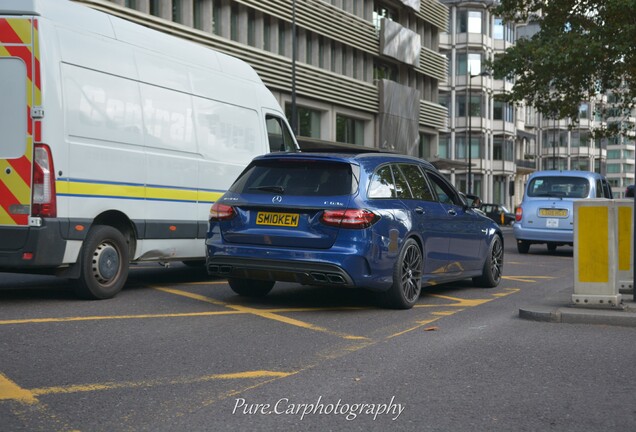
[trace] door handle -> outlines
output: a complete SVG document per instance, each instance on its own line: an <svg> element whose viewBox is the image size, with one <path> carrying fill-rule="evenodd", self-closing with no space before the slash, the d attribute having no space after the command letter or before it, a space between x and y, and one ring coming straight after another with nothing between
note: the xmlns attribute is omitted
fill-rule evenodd
<svg viewBox="0 0 636 432"><path fill-rule="evenodd" d="M420 215L425 214L425 212L424 208L418 206L418 207L415 208L415 212Z"/></svg>
<svg viewBox="0 0 636 432"><path fill-rule="evenodd" d="M449 211L448 209L448 214L452 216L456 216L457 214L457 213L454 209L450 209Z"/></svg>

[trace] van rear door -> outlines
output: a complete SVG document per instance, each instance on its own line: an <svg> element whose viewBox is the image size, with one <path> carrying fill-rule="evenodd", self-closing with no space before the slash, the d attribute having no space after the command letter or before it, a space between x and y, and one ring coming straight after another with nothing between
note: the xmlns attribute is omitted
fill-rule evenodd
<svg viewBox="0 0 636 432"><path fill-rule="evenodd" d="M40 124L32 119L32 113L39 117L40 109L39 63L37 53L37 21L32 17L14 17L0 16L0 96L0 161L0 226L28 226L31 211L33 150L34 138L39 141Z"/></svg>

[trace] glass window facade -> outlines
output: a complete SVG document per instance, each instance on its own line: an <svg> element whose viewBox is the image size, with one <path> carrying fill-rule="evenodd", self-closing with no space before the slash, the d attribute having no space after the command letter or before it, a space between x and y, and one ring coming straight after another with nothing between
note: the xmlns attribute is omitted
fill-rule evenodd
<svg viewBox="0 0 636 432"><path fill-rule="evenodd" d="M470 140L471 144L471 153L470 155L471 159L479 159L483 157L481 141L482 143L482 136L478 135L472 135ZM455 151L455 159L468 159L468 154L466 151L466 139L465 135L457 135L455 140L456 144Z"/></svg>
<svg viewBox="0 0 636 432"><path fill-rule="evenodd" d="M397 20L398 14L396 9L385 3L377 0L374 4L373 15L373 23L378 33L380 30L382 17L393 21Z"/></svg>
<svg viewBox="0 0 636 432"><path fill-rule="evenodd" d="M349 117L341 114L336 114L336 141L339 142L364 145L364 131L365 121Z"/></svg>
<svg viewBox="0 0 636 432"><path fill-rule="evenodd" d="M297 106L297 115L298 135L317 139L321 138L321 122L323 113L321 111L303 107ZM287 103L285 106L286 116L291 125L292 114L291 111L291 104Z"/></svg>
<svg viewBox="0 0 636 432"><path fill-rule="evenodd" d="M457 16L457 28L460 33L476 33L481 34L483 31L483 20L482 11L474 10L459 10Z"/></svg>
<svg viewBox="0 0 636 432"><path fill-rule="evenodd" d="M149 3L149 13L152 15L156 16L160 16L161 10L160 5L160 1L158 0L150 0Z"/></svg>
<svg viewBox="0 0 636 432"><path fill-rule="evenodd" d="M495 100L493 103L493 120L502 120L508 122L514 122L514 107L509 103Z"/></svg>
<svg viewBox="0 0 636 432"><path fill-rule="evenodd" d="M492 31L492 37L496 40L502 40L511 43L515 43L515 37L514 26L511 24L504 23L503 19L499 18L495 18Z"/></svg>
<svg viewBox="0 0 636 432"><path fill-rule="evenodd" d="M482 53L463 53L457 53L457 59L456 76L464 75L465 76L469 74L474 75L480 74L482 71Z"/></svg>
<svg viewBox="0 0 636 432"><path fill-rule="evenodd" d="M235 3L231 4L230 27L230 38L234 41L238 41L239 27L239 5Z"/></svg>
<svg viewBox="0 0 636 432"><path fill-rule="evenodd" d="M503 137L493 137L493 160L514 161L514 142L510 139L506 139Z"/></svg>
<svg viewBox="0 0 636 432"><path fill-rule="evenodd" d="M376 61L374 64L374 80L385 79L397 82L398 78L398 67L393 64L385 62Z"/></svg>
<svg viewBox="0 0 636 432"><path fill-rule="evenodd" d="M438 150L438 154L439 158L450 158L450 154L449 150L450 144L450 136L446 134L440 134L439 139Z"/></svg>

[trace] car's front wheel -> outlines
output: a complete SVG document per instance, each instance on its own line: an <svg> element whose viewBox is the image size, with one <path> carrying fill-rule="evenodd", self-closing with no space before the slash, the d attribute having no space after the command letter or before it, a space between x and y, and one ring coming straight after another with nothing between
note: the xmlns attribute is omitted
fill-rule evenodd
<svg viewBox="0 0 636 432"><path fill-rule="evenodd" d="M237 294L248 297L264 297L270 292L276 281L270 281L235 278L228 278L228 283L231 289Z"/></svg>
<svg viewBox="0 0 636 432"><path fill-rule="evenodd" d="M407 239L394 265L393 278L393 283L391 287L384 295L385 305L392 308L399 309L407 309L412 308L419 298L421 291L421 284L423 257L422 252L417 242L412 239Z"/></svg>
<svg viewBox="0 0 636 432"><path fill-rule="evenodd" d="M503 244L501 239L499 236L495 235L490 243L487 256L483 268L481 276L473 278L473 282L476 286L489 288L497 286L501 280L503 267L504 257Z"/></svg>

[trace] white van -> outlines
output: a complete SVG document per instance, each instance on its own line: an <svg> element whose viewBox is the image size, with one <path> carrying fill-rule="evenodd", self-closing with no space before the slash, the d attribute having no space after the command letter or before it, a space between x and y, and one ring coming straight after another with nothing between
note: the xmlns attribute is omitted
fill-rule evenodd
<svg viewBox="0 0 636 432"><path fill-rule="evenodd" d="M299 149L279 104L251 67L243 61L66 0L1 0L0 5L0 221L0 271L46 273L78 280L77 293L86 298L110 298L120 291L127 278L129 262L163 261L205 262L204 242L210 206L228 187L253 157L273 150L295 151Z"/></svg>

